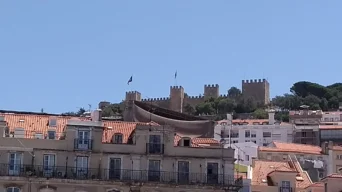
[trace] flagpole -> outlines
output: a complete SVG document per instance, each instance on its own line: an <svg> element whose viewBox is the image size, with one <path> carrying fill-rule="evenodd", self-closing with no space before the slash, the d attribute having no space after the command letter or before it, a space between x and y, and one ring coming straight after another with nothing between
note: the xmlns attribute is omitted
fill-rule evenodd
<svg viewBox="0 0 342 192"><path fill-rule="evenodd" d="M177 82L177 70L175 73L175 85L176 87L178 83Z"/></svg>

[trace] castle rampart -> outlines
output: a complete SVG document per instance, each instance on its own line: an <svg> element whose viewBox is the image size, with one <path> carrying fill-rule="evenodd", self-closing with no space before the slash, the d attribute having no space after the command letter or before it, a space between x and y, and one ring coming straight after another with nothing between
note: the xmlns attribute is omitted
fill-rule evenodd
<svg viewBox="0 0 342 192"><path fill-rule="evenodd" d="M134 91L126 92L126 100L136 100L148 103L151 103L158 106L180 112L182 112L185 106L189 105L195 108L195 106L203 102L211 97L214 98L227 98L229 95L219 93L219 84L206 84L204 86L203 95L197 96L186 96L183 86L170 86L170 96L168 97L153 98L141 99L141 95L139 91ZM249 80L242 80L242 92L243 96L247 97L251 97L255 98L258 103L265 104L269 104L269 82L265 79L253 79Z"/></svg>

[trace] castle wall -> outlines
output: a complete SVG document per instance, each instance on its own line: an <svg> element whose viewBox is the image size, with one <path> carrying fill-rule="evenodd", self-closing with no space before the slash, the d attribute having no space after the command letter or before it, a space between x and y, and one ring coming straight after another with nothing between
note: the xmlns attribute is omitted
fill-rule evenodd
<svg viewBox="0 0 342 192"><path fill-rule="evenodd" d="M197 105L204 102L205 100L204 96L189 96L184 98L184 103L183 107L187 105L188 104L195 108L196 106Z"/></svg>
<svg viewBox="0 0 342 192"><path fill-rule="evenodd" d="M163 108L169 109L170 103L170 99L169 97L163 97L165 98L160 98L144 99L140 100L145 103L149 103Z"/></svg>

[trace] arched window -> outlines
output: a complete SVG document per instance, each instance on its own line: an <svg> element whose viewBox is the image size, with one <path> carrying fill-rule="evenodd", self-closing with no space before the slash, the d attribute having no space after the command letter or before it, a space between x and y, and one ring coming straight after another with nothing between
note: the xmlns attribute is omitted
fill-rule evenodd
<svg viewBox="0 0 342 192"><path fill-rule="evenodd" d="M6 192L20 192L20 188L16 187L8 187L6 190Z"/></svg>
<svg viewBox="0 0 342 192"><path fill-rule="evenodd" d="M122 144L123 142L123 134L119 133L115 133L113 136L112 141L112 143L118 144Z"/></svg>

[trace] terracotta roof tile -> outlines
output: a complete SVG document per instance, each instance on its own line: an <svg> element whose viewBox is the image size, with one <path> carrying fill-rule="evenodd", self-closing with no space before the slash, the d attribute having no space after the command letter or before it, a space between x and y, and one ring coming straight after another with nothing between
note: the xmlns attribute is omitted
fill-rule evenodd
<svg viewBox="0 0 342 192"><path fill-rule="evenodd" d="M291 152L295 153L314 154L321 154L322 150L321 147L311 145L299 144L291 143L287 143L275 141L273 141L274 147L258 147L259 151L270 152Z"/></svg>
<svg viewBox="0 0 342 192"><path fill-rule="evenodd" d="M65 132L67 121L71 119L84 121L88 121L91 119L81 117L59 116L40 115L26 114L0 114L0 116L4 116L4 120L5 120L9 129L11 133L17 128L23 128L25 131L25 138L33 138L35 133L41 133L46 136L49 129L56 129L56 139L59 139L63 132ZM111 121L104 120L103 123L104 130L103 133L102 141L106 143L110 143L115 133L119 133L123 135L123 143L127 143L129 137L135 129L137 125L159 125L154 122L149 123L133 122ZM219 142L211 138L193 138L191 141L191 147L201 147L200 144L218 145ZM56 118L56 127L49 126L49 118ZM175 146L178 146L178 143L181 138L179 135L175 135L174 142Z"/></svg>
<svg viewBox="0 0 342 192"><path fill-rule="evenodd" d="M327 176L324 178L322 179L331 178L335 178L342 179L342 174L341 174L333 173L335 174L331 174Z"/></svg>
<svg viewBox="0 0 342 192"><path fill-rule="evenodd" d="M319 125L319 129L342 129L342 125Z"/></svg>
<svg viewBox="0 0 342 192"><path fill-rule="evenodd" d="M333 146L333 150L335 150L342 151L342 146Z"/></svg>
<svg viewBox="0 0 342 192"><path fill-rule="evenodd" d="M255 160L253 169L252 174L252 185L262 185L271 186L272 182L268 182L270 177L271 179L272 177L271 173L278 172L292 172L297 173L297 177L298 175L304 179L301 181L297 180L296 183L296 187L300 188L304 188L310 185L311 181L306 173L302 172L299 172L297 168L292 166L291 166L289 162L280 162L260 160ZM298 163L293 163L296 164Z"/></svg>

